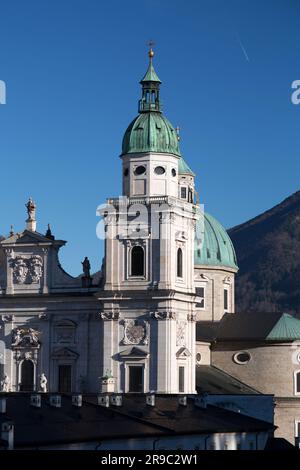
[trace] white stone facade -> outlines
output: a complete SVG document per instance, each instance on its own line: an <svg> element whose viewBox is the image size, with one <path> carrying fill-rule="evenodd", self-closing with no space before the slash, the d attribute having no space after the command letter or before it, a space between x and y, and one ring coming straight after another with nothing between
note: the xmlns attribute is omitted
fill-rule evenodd
<svg viewBox="0 0 300 470"><path fill-rule="evenodd" d="M194 266L195 225L199 217L194 199L182 198L181 189L184 179L178 173L178 155L148 153L123 155L123 194L121 198L109 199L104 219L106 235L104 268L101 274L101 285L95 285L89 276L72 278L60 266L58 252L65 242L54 238L50 231L44 236L36 231L35 205L31 199L27 205L31 211L24 232L11 235L0 243L0 338L1 354L0 375L2 380L6 375L11 391L39 390L40 376L45 373L48 391L97 392L101 390L101 377L110 377L110 391L119 392L195 393L196 342L195 333L196 320L218 321L224 313L223 291L225 286L229 293L228 309L234 312L234 269L217 266ZM141 272L134 272L134 252L142 255ZM188 176L190 195L194 190L194 176ZM195 288L200 288L201 298Z"/></svg>

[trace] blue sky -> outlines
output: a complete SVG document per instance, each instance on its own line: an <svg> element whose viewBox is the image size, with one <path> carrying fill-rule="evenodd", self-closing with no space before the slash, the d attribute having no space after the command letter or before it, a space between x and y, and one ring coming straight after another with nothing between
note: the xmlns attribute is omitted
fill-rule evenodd
<svg viewBox="0 0 300 470"><path fill-rule="evenodd" d="M61 253L62 264L72 275L81 272L81 260L86 256L90 257L93 271L99 269L103 253L103 243L96 238L96 207L110 196L119 196L121 188L121 163L119 157L123 132L136 114L140 90L139 82L147 67L147 41L155 40L155 67L162 82L162 97L165 113L174 126L179 125L181 129L181 150L187 162L197 174L197 187L206 209L228 227L238 224L271 207L300 188L299 132L300 107L291 103L291 83L300 77L300 0L109 0L2 0L1 5L0 52L0 79L7 83L7 105L0 105L0 124L1 202L0 233L7 234L12 223L17 231L24 228L26 215L25 204L30 194L38 204L38 230L44 234L49 221L56 237L69 241Z"/></svg>

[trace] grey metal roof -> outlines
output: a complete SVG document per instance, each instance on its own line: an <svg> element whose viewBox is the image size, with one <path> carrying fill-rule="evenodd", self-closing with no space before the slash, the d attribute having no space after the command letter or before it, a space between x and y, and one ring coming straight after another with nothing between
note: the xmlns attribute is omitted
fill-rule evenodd
<svg viewBox="0 0 300 470"><path fill-rule="evenodd" d="M15 441L16 447L42 446L69 443L118 439L128 439L134 437L158 436L180 434L193 434L227 432L267 431L274 429L273 424L209 405L205 408L196 407L193 398L188 398L187 407L179 404L177 395L156 395L154 407L147 405L144 394L134 394L122 395L123 401L122 406L118 407L114 406L107 408L97 405L97 395L84 395L82 408L72 407L71 396L62 395L62 408L54 408L48 405L48 394L42 394L42 408L35 408L30 405L30 394L22 393L9 393L7 397L7 414L14 423L15 429Z"/></svg>
<svg viewBox="0 0 300 470"><path fill-rule="evenodd" d="M245 395L252 394L259 394L259 392L247 385L226 373L219 369L213 366L204 365L200 365L196 367L196 387L198 393L221 394L241 394Z"/></svg>
<svg viewBox="0 0 300 470"><path fill-rule="evenodd" d="M250 313L240 313L236 314L229 313L224 315L216 332L216 340L266 340L268 336L283 315L281 312L266 313L252 312Z"/></svg>
<svg viewBox="0 0 300 470"><path fill-rule="evenodd" d="M201 321L196 323L196 341L211 342L216 338L217 332L219 326L219 322L205 321Z"/></svg>

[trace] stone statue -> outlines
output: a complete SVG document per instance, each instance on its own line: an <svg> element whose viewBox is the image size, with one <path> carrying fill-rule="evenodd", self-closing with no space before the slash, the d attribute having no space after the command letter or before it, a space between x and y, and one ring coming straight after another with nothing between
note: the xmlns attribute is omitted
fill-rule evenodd
<svg viewBox="0 0 300 470"><path fill-rule="evenodd" d="M44 373L42 373L40 377L40 386L41 392L46 393L47 391L47 383L48 381Z"/></svg>
<svg viewBox="0 0 300 470"><path fill-rule="evenodd" d="M17 328L17 329L13 331L12 346L14 346L18 345L21 341L22 337L21 339L21 329Z"/></svg>
<svg viewBox="0 0 300 470"><path fill-rule="evenodd" d="M37 345L39 343L38 332L35 330L31 328L29 328L28 333L30 340L30 344L35 345Z"/></svg>
<svg viewBox="0 0 300 470"><path fill-rule="evenodd" d="M29 200L25 206L26 206L28 215L28 219L31 220L35 220L35 217L36 205L30 196Z"/></svg>
<svg viewBox="0 0 300 470"><path fill-rule="evenodd" d="M10 380L8 376L8 375L5 374L2 380L1 381L1 391L4 392L9 392L10 390Z"/></svg>
<svg viewBox="0 0 300 470"><path fill-rule="evenodd" d="M88 278L92 277L90 275L90 270L91 268L89 260L87 257L85 257L83 262L82 263L84 276L87 278Z"/></svg>

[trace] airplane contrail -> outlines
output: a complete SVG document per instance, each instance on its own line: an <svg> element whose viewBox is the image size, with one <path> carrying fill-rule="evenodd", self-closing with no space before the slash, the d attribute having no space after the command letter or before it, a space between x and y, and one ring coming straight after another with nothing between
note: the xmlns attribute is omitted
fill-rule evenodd
<svg viewBox="0 0 300 470"><path fill-rule="evenodd" d="M245 48L240 38L239 34L237 34L237 39L244 55L245 59L249 62L250 62L250 60Z"/></svg>

